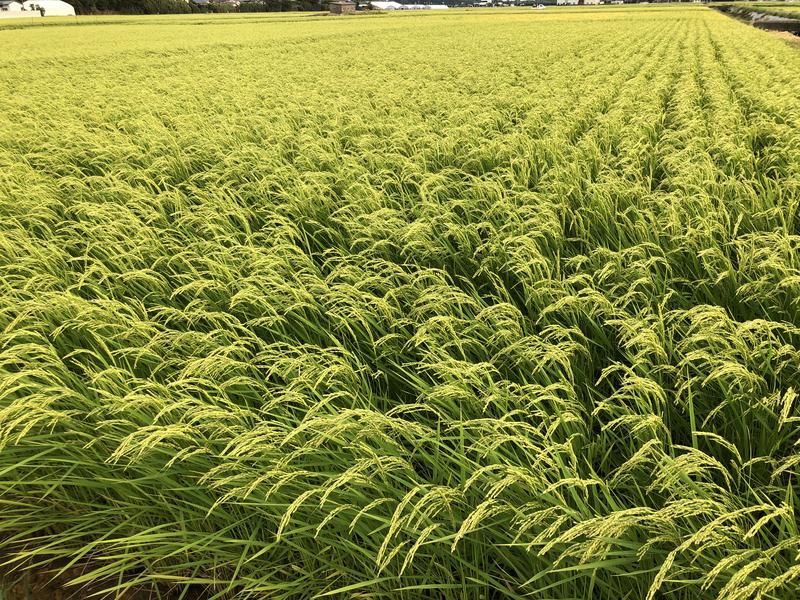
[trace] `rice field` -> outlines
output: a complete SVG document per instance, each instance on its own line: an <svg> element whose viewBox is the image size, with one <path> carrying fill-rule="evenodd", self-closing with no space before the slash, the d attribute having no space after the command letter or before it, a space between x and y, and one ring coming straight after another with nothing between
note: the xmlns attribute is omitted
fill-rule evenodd
<svg viewBox="0 0 800 600"><path fill-rule="evenodd" d="M792 599L800 595L800 78L800 52L777 38L702 6L469 11L334 18L301 14L82 19L0 29L0 365L0 551L5 573L55 576L78 596L122 597L130 591L161 598L254 599Z"/></svg>

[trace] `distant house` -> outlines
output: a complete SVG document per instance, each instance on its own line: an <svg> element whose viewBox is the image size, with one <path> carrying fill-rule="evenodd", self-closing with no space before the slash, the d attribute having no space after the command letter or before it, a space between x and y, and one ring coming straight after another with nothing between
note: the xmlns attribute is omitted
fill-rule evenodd
<svg viewBox="0 0 800 600"><path fill-rule="evenodd" d="M557 0L557 5L599 5L603 3L603 0Z"/></svg>
<svg viewBox="0 0 800 600"><path fill-rule="evenodd" d="M348 0L336 0L329 3L330 14L335 15L355 14L356 10L356 3Z"/></svg>
<svg viewBox="0 0 800 600"><path fill-rule="evenodd" d="M75 16L75 11L73 6L61 0L26 0L23 4L23 11L38 12L44 16Z"/></svg>
<svg viewBox="0 0 800 600"><path fill-rule="evenodd" d="M22 3L16 1L8 0L0 0L0 12L20 12L24 9Z"/></svg>

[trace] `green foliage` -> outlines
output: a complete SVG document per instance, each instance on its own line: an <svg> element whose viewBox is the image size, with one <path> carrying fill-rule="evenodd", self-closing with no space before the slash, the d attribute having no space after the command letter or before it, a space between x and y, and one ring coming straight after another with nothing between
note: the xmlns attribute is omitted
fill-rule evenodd
<svg viewBox="0 0 800 600"><path fill-rule="evenodd" d="M327 5L318 0L269 0L254 2L246 2L239 6L217 2L198 4L191 0L71 0L78 15L113 14L136 15L157 15L199 13L263 12L308 11L316 11L325 10Z"/></svg>
<svg viewBox="0 0 800 600"><path fill-rule="evenodd" d="M72 584L100 583L110 596L125 590L206 591L209 598L416 598L771 599L795 597L800 580L797 510L800 468L800 55L776 38L702 7L497 11L349 18L232 15L90 20L86 26L28 27L1 32L14 51L0 59L0 542L8 567L63 570L85 565Z"/></svg>
<svg viewBox="0 0 800 600"><path fill-rule="evenodd" d="M196 6L187 0L73 0L72 2L77 14L82 15L101 13L142 14L179 14L197 12Z"/></svg>
<svg viewBox="0 0 800 600"><path fill-rule="evenodd" d="M309 11L320 11L327 10L327 3L320 0L266 0L262 1L250 1L243 3L237 8L238 12L244 13L265 12Z"/></svg>

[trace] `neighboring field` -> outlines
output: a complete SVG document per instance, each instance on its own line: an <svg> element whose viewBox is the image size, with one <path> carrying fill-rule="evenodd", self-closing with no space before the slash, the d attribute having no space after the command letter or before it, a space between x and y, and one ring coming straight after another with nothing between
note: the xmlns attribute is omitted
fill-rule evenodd
<svg viewBox="0 0 800 600"><path fill-rule="evenodd" d="M763 13L794 18L800 18L800 2L736 2L735 5L755 11Z"/></svg>
<svg viewBox="0 0 800 600"><path fill-rule="evenodd" d="M13 565L64 569L77 585L91 581L109 590L149 588L217 598L594 599L795 599L800 585L800 445L800 53L778 39L705 7L458 12L341 18L291 15L124 19L0 30L0 492L0 551Z"/></svg>

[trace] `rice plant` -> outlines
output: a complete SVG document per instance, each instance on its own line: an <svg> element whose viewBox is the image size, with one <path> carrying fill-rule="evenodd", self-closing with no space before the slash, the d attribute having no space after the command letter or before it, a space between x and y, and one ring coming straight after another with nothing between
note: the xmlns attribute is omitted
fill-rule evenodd
<svg viewBox="0 0 800 600"><path fill-rule="evenodd" d="M115 598L133 590L164 598L609 599L788 599L800 596L800 457L800 54L781 40L703 7L461 11L335 19L316 16L231 15L88 20L42 27L0 27L0 99L0 573L45 573L79 595Z"/></svg>

